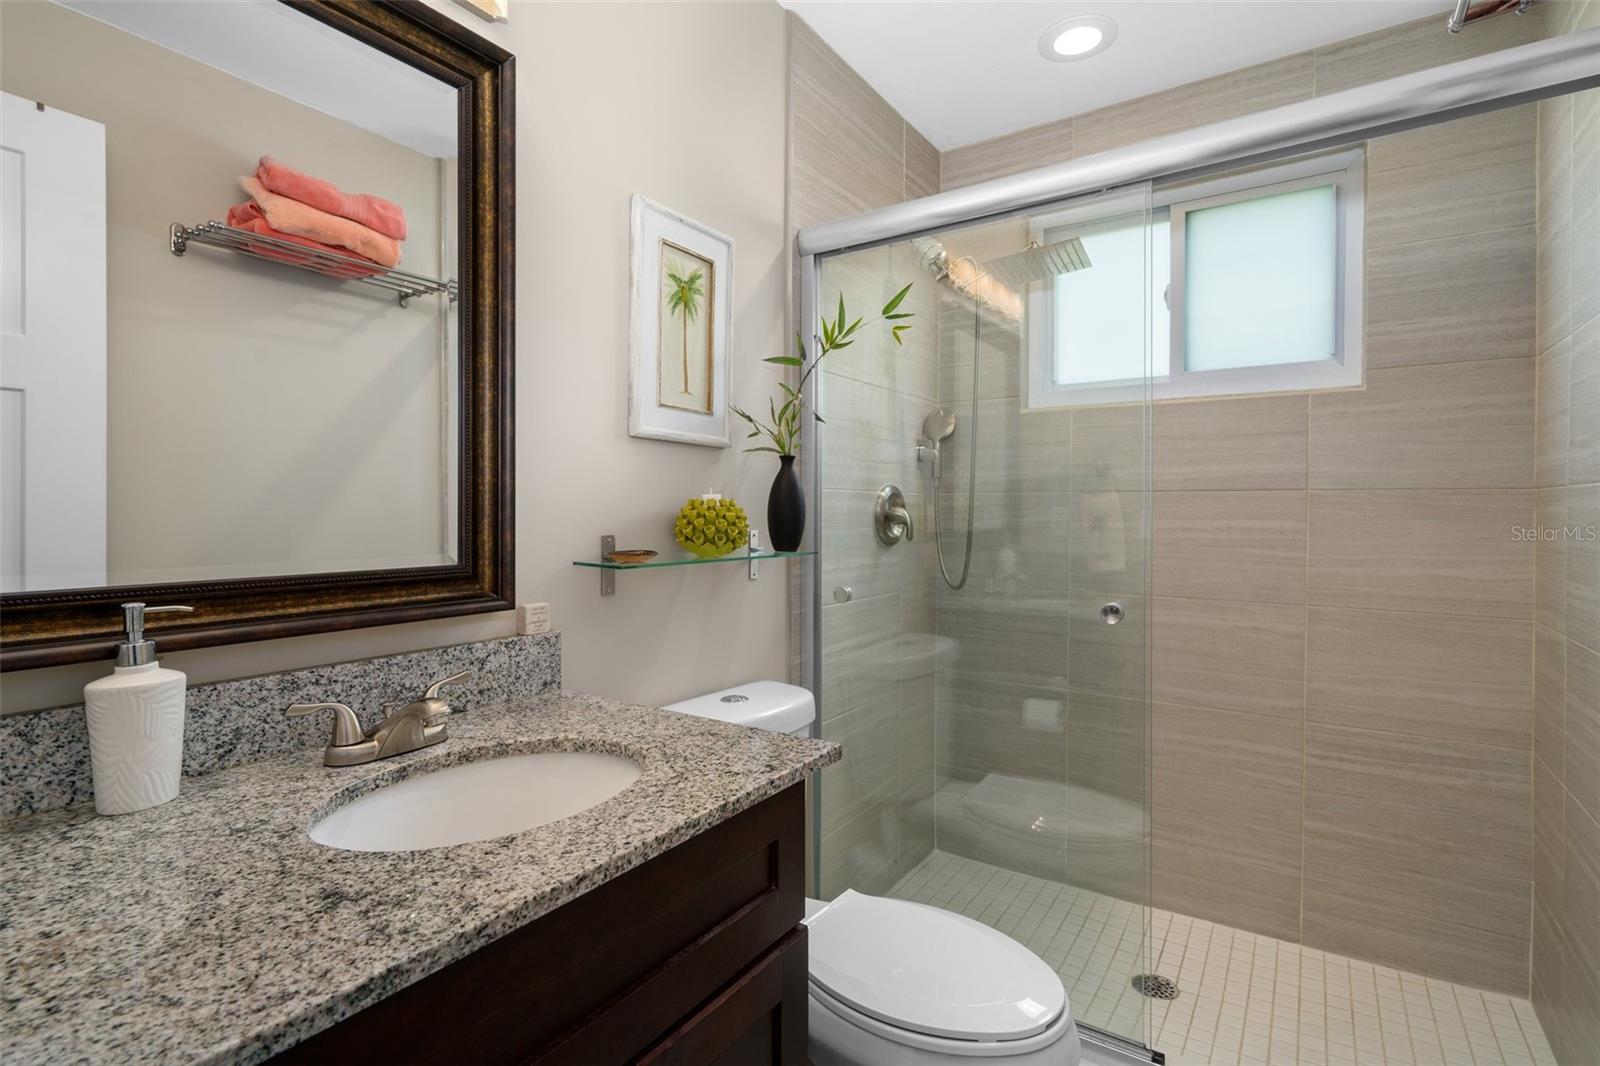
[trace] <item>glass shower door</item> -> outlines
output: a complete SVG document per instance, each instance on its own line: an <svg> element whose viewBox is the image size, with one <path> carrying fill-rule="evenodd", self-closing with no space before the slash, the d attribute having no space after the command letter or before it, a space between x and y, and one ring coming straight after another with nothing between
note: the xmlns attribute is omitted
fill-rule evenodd
<svg viewBox="0 0 1600 1066"><path fill-rule="evenodd" d="M1028 946L1061 975L1078 1021L1139 1044L1147 1043L1145 1000L1132 984L1147 967L1149 874L1147 657L1150 305L1164 284L1151 267L1152 220L1146 187L1058 204L1033 213L825 258L818 268L818 304L834 314L841 294L853 319L911 282L902 344L864 324L863 339L824 363L819 399L820 654L815 665L824 738L843 740L847 755L820 782L816 888L825 899L847 888L938 905L989 924ZM883 540L873 516L890 489L903 504L911 535Z"/></svg>

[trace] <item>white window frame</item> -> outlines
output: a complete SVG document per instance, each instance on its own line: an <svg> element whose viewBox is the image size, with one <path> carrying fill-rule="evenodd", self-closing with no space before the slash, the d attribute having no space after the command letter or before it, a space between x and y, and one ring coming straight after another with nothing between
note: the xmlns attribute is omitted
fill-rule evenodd
<svg viewBox="0 0 1600 1066"><path fill-rule="evenodd" d="M1056 384L1054 363L1054 285L1047 283L1030 286L1024 325L1027 358L1022 361L1027 409L1037 409L1215 396L1246 395L1359 387L1363 380L1365 154L1358 148L1154 191L1146 221L1168 214L1171 270L1167 298L1170 329L1167 365L1150 367L1151 377L1086 384ZM1184 295L1184 219L1190 211L1330 184L1335 188L1336 265L1335 272L1335 350L1328 358L1294 363L1194 371L1186 369ZM1109 218L1095 215L1095 205L1085 205L1030 220L1030 239L1044 244L1048 232L1077 224L1082 233L1127 222L1129 213ZM1147 361L1154 349L1146 338Z"/></svg>

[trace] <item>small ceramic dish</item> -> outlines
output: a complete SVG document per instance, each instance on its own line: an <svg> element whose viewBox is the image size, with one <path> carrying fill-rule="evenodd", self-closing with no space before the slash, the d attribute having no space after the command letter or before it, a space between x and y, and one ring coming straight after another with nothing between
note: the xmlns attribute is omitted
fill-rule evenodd
<svg viewBox="0 0 1600 1066"><path fill-rule="evenodd" d="M658 551L645 549L617 549L606 554L607 560L615 563L628 565L648 562L658 555Z"/></svg>

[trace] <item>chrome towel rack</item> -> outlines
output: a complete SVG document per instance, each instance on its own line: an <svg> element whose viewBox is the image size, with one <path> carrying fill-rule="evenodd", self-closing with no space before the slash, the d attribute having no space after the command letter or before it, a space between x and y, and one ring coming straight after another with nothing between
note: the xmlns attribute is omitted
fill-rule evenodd
<svg viewBox="0 0 1600 1066"><path fill-rule="evenodd" d="M169 247L174 256L184 256L191 242L225 249L277 264L316 273L337 281L356 281L396 293L400 307L407 307L412 297L444 293L451 302L458 300L458 288L455 280L445 281L398 269L386 269L366 259L319 250L293 242L240 229L212 219L193 227L173 222L169 232Z"/></svg>

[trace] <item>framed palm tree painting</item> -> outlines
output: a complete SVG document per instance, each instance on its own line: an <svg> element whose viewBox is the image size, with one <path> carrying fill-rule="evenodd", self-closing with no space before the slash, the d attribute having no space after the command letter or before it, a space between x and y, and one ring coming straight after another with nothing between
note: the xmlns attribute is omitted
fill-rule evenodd
<svg viewBox="0 0 1600 1066"><path fill-rule="evenodd" d="M718 447L731 446L727 402L730 384L729 349L733 239L637 194L631 204L632 275L630 413L630 432L633 436Z"/></svg>

